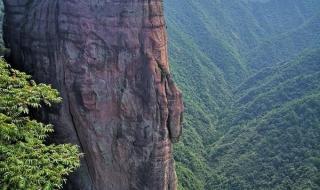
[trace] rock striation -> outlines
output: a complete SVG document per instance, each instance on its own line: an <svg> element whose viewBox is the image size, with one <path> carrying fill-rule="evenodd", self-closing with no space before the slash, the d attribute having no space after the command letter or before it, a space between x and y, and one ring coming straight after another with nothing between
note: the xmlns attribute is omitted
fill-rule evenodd
<svg viewBox="0 0 320 190"><path fill-rule="evenodd" d="M52 123L56 126L56 132L53 138L56 143L67 142L78 144L85 155L83 159L81 168L71 176L65 189L98 190L176 190L177 183L172 154L172 143L177 141L181 134L181 124L183 108L182 95L175 85L169 72L167 49L167 38L163 13L162 0L4 0L5 8L5 23L4 32L6 46L11 49L10 60L14 65L33 75L36 81L50 83L62 93L63 103L55 108L47 110L41 114L41 118Z"/></svg>

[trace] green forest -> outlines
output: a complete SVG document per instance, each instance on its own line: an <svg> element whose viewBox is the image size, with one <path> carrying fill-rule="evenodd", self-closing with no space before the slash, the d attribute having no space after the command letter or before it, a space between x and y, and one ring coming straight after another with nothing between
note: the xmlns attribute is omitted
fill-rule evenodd
<svg viewBox="0 0 320 190"><path fill-rule="evenodd" d="M241 189L320 189L320 104L320 17L320 3L316 0L299 1L295 0L238 1L234 0L219 1L219 0L186 1L173 0L164 2L169 34L170 57L171 69L178 84L184 93L186 109L182 142L175 146L175 157L180 190Z"/></svg>
<svg viewBox="0 0 320 190"><path fill-rule="evenodd" d="M165 0L164 7L169 39L169 55L170 69L175 81L183 93L185 108L183 126L183 134L179 143L174 145L174 156L179 190L272 190L320 190L320 0ZM13 69L1 58L0 63L0 185L0 189L60 189L67 175L79 167L79 147L70 144L54 145L46 145L45 140L53 130L53 126L44 124L29 117L29 110L60 103L59 93L49 85L39 84L31 80L31 76ZM3 56L7 51L0 40L0 51ZM27 181L21 175L28 176Z"/></svg>

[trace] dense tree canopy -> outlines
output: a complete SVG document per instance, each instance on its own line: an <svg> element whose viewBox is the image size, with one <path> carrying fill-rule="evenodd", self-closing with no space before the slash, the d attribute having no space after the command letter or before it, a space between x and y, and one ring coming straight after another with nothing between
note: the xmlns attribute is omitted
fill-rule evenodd
<svg viewBox="0 0 320 190"><path fill-rule="evenodd" d="M181 142L175 146L175 157L180 188L190 190L209 189L302 189L317 187L318 179L315 175L318 171L313 157L319 153L315 144L320 142L316 136L319 132L319 107L317 107L320 80L319 69L319 57L314 50L320 47L319 26L320 5L319 0L203 0L172 0L164 1L169 35L170 64L175 80L183 91L186 108L184 120L184 130ZM297 141L289 141L297 137ZM288 159L296 154L296 158ZM287 163L293 160L293 164Z"/></svg>

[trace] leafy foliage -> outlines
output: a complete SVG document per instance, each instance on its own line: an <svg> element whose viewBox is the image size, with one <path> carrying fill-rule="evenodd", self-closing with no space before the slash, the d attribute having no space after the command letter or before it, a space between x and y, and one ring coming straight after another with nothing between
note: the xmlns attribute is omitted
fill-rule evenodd
<svg viewBox="0 0 320 190"><path fill-rule="evenodd" d="M50 107L51 104L60 102L59 93L48 85L42 84L37 84L31 80L29 76L24 73L13 69L2 59L0 61L0 186L2 190L9 189L20 190L31 189L57 189L61 188L66 176L79 166L79 156L78 147L69 144L55 145L44 145L45 138L53 131L52 125L46 125L30 118L28 115L30 108L37 108L41 107L41 102Z"/></svg>

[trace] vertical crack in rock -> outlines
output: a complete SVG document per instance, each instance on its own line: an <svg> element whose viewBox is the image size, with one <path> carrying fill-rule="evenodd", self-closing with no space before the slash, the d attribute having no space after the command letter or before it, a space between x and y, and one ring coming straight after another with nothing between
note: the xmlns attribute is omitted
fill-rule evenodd
<svg viewBox="0 0 320 190"><path fill-rule="evenodd" d="M40 115L56 126L53 140L58 143L66 142L78 144L81 148L85 155L80 169L71 176L65 189L102 190L145 190L149 189L162 190L173 190L177 189L177 184L172 153L172 143L177 141L181 134L181 122L183 109L182 96L180 92L176 87L170 75L168 62L167 41L163 11L162 0L5 0L5 25L4 29L6 46L11 49L10 61L16 66L31 74L40 82L50 83L59 90L64 101L59 107L43 111Z"/></svg>
<svg viewBox="0 0 320 190"><path fill-rule="evenodd" d="M68 184L70 190L71 189L75 188L81 189L78 187L83 187L81 188L91 190L95 189L93 185L93 181L91 176L89 172L90 172L89 167L87 164L87 160L85 155L83 158L83 160L81 160L81 169L79 169L83 171L76 171L78 172L78 176L77 174L73 175L70 177L71 183ZM74 134L78 141L78 145L79 145L81 151L84 152L82 142L81 144L81 139L79 135L79 132L77 131L76 124L74 117L70 108L71 104L70 100L69 102L69 98L68 96L66 100L64 100L68 103L67 107L68 113L71 119L71 123L74 131ZM84 180L80 178L83 178L80 173L85 173L86 175ZM82 181L88 181L84 184L81 184ZM64 140L64 142L68 142L68 140Z"/></svg>

